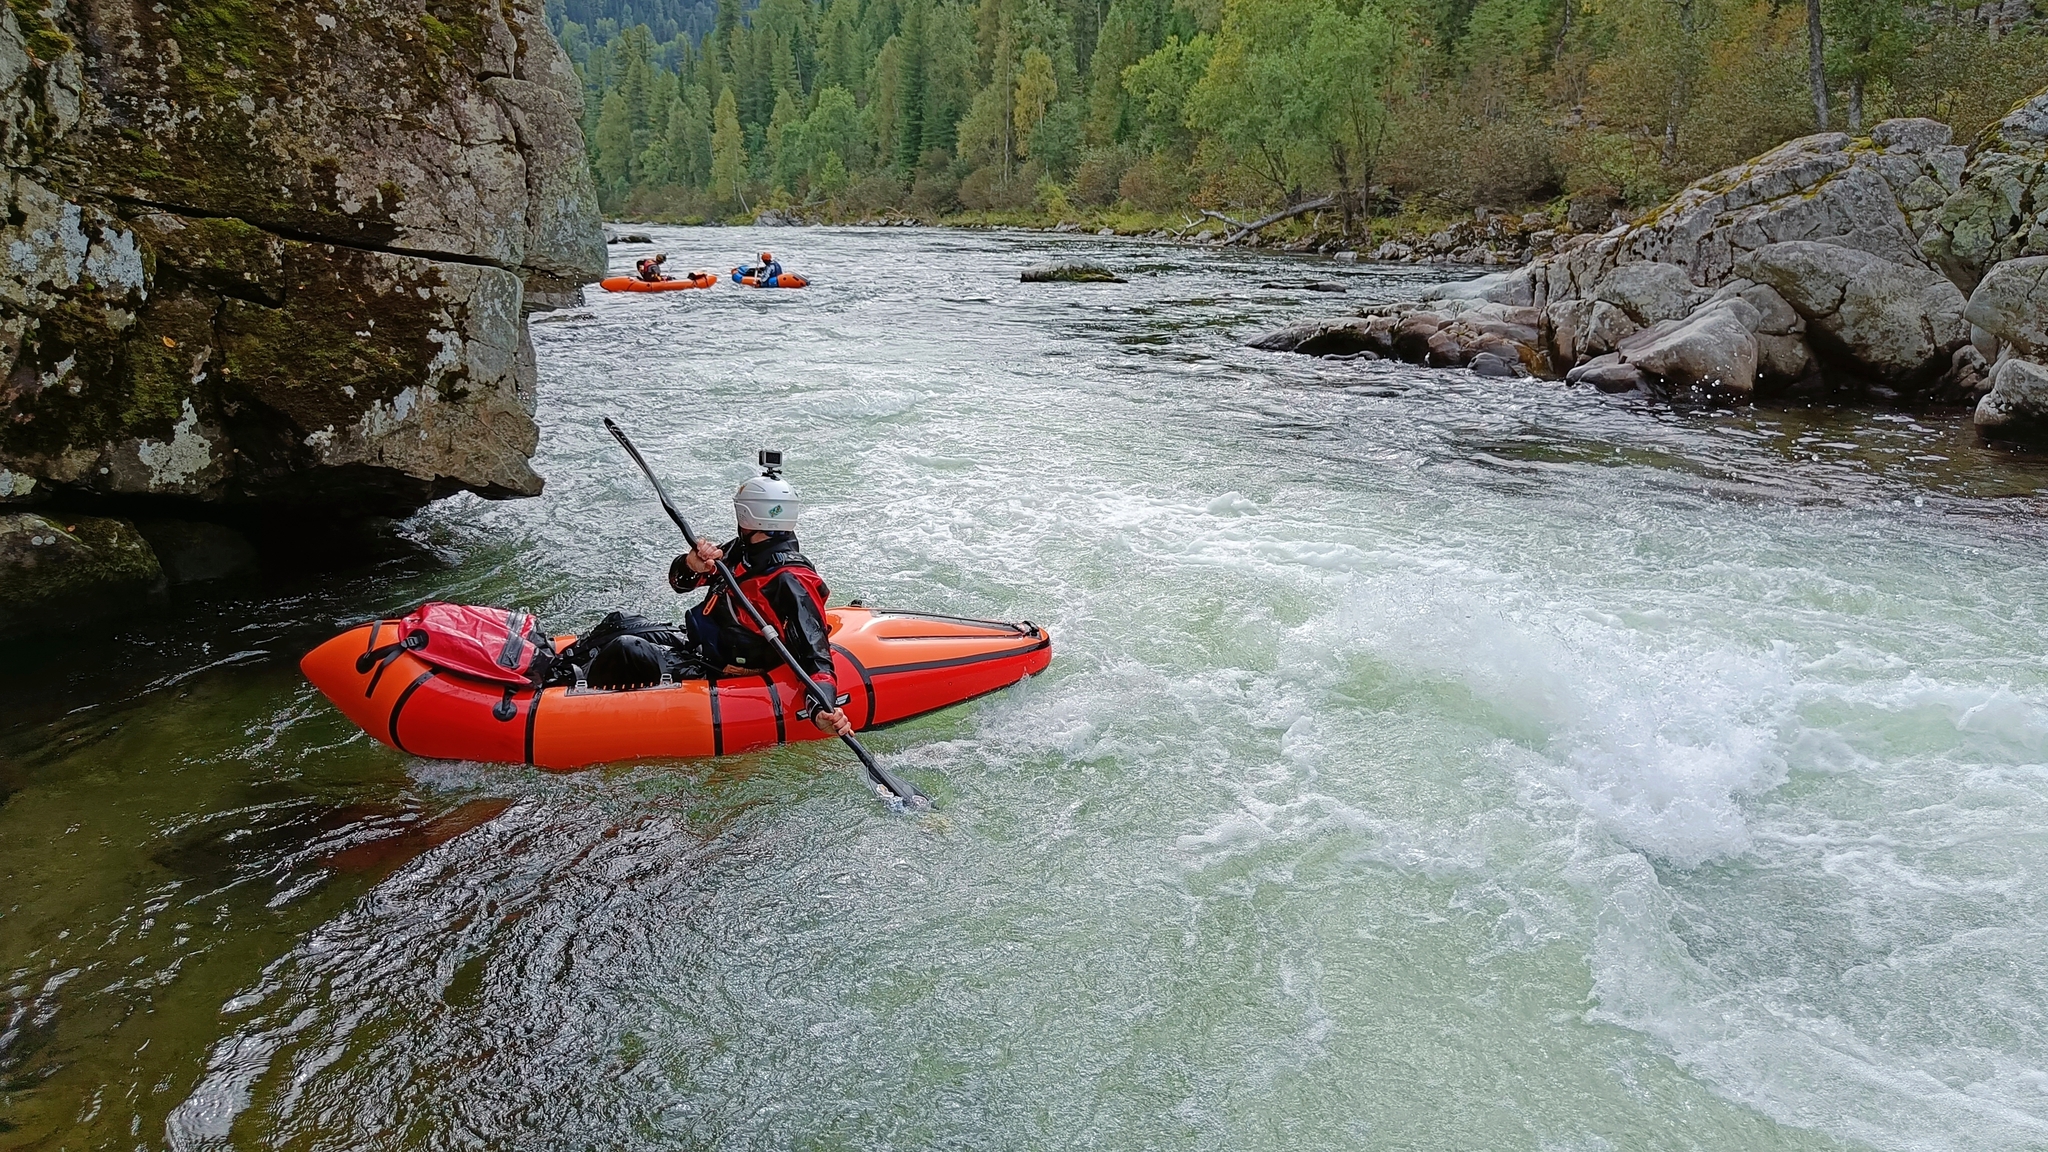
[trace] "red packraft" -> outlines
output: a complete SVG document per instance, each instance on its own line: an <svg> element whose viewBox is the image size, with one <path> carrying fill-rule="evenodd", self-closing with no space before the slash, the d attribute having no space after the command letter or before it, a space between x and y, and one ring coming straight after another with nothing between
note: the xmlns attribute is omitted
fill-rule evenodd
<svg viewBox="0 0 2048 1152"><path fill-rule="evenodd" d="M499 608L427 602L403 618L394 632L381 635L373 628L369 649L357 660L358 672L367 672L377 665L379 674L402 652L411 652L416 658L444 672L513 685L536 684L546 673L554 655L553 643L541 631L533 614Z"/></svg>

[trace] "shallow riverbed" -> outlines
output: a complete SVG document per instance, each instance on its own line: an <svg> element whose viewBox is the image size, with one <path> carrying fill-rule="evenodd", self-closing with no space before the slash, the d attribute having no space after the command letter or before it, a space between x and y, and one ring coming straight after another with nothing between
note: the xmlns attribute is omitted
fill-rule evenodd
<svg viewBox="0 0 2048 1152"><path fill-rule="evenodd" d="M2048 1142L2048 670L2043 648L2045 465L1980 446L1960 413L1682 412L1543 382L1252 353L1240 341L1279 321L1403 295L1436 273L1080 238L900 230L656 230L673 266L722 268L768 244L815 288L606 297L538 319L544 497L512 504L450 499L404 526L413 546L350 572L256 590L219 587L69 649L16 648L0 673L0 1147L1581 1149L2039 1148ZM407 758L364 737L302 683L295 658L338 627L429 598L525 605L569 631L616 607L669 616L673 531L598 422L619 418L706 527L720 526L756 446L781 447L813 508L803 542L840 597L1048 625L1057 659L1039 680L871 739L942 806L927 819L887 816L836 746L568 774ZM1020 285L1016 270L1048 256L1104 259L1128 285ZM1291 277L1345 280L1345 298L1259 288Z"/></svg>

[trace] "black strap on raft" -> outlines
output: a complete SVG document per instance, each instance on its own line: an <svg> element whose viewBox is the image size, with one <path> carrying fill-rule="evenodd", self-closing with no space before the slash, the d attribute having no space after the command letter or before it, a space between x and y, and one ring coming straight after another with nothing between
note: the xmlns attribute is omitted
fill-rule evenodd
<svg viewBox="0 0 2048 1152"><path fill-rule="evenodd" d="M396 642L379 647L374 647L359 656L356 662L357 674L369 673L374 665L375 670L365 690L366 699L373 695L386 669L404 652L417 650L425 647L429 636L422 630L411 634Z"/></svg>

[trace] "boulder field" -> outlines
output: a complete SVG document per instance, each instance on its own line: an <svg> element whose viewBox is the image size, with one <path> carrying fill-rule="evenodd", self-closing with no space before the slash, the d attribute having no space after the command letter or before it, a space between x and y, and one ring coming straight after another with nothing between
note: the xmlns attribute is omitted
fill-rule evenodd
<svg viewBox="0 0 2048 1152"><path fill-rule="evenodd" d="M1415 302L1369 307L1350 317L1296 324L1255 338L1252 347L1325 356L1383 357L1492 375L1540 375L1600 389L1706 400L1855 398L1901 404L1970 403L1977 424L1995 438L2048 439L2048 91L2023 103L1966 147L1953 143L1946 125L1921 119L1882 121L1865 138L1832 133L1803 137L1695 184L1643 217L1600 234L1567 238L1552 252L1518 269L1427 288Z"/></svg>
<svg viewBox="0 0 2048 1152"><path fill-rule="evenodd" d="M605 268L604 238L583 151L580 84L545 25L541 0L458 6L417 0L279 0L162 4L141 0L53 0L0 7L0 201L0 542L0 627L93 599L95 587L125 592L160 566L127 521L160 517L254 527L403 514L458 490L503 498L537 493L534 365L525 314L570 301Z"/></svg>

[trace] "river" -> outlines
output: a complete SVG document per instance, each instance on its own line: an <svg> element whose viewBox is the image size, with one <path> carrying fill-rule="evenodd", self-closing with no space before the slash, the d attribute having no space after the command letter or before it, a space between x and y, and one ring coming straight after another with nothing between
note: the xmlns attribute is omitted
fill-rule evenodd
<svg viewBox="0 0 2048 1152"><path fill-rule="evenodd" d="M542 498L442 501L350 571L184 594L176 609L62 644L16 645L1 671L0 1146L178 1148L2020 1149L2048 1146L2048 671L2043 654L2046 465L1980 446L1960 414L1672 409L1539 381L1251 353L1240 342L1277 322L1410 293L1437 273L1082 237L906 230L656 230L675 267L724 267L768 244L814 288L605 297L538 319ZM411 759L365 738L300 680L296 657L339 627L430 598L524 605L567 632L617 606L667 616L674 533L598 420L619 418L704 526L720 527L756 447L780 447L811 506L803 542L841 598L1043 623L1056 640L1052 669L1030 683L871 738L877 753L939 800L935 816L890 816L837 745L569 773ZM1045 257L1106 260L1129 284L1021 285L1017 269ZM1260 287L1307 278L1346 282L1344 298Z"/></svg>

